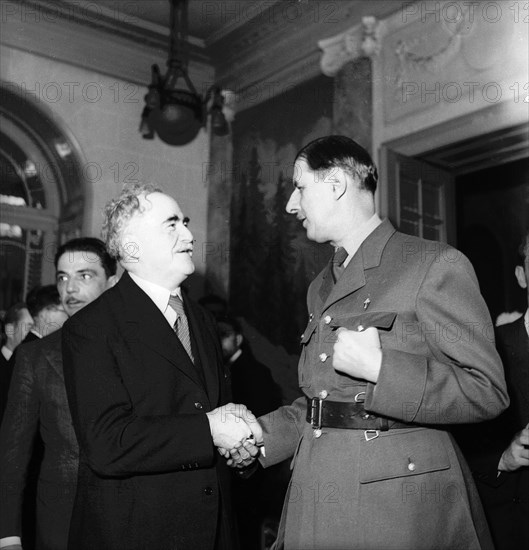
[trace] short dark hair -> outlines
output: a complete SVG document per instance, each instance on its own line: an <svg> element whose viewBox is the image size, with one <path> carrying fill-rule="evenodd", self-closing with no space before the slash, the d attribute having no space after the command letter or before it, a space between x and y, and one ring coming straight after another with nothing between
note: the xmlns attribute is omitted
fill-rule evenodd
<svg viewBox="0 0 529 550"><path fill-rule="evenodd" d="M61 305L60 297L57 289L55 285L46 285L44 286L39 286L35 287L29 291L26 297L26 302L29 313L34 318L42 311L50 307L55 307Z"/></svg>
<svg viewBox="0 0 529 550"><path fill-rule="evenodd" d="M4 325L17 323L20 319L20 313L22 309L27 309L27 304L24 302L18 302L9 307L5 313L3 320Z"/></svg>
<svg viewBox="0 0 529 550"><path fill-rule="evenodd" d="M115 259L111 257L107 250L103 241L97 238L89 237L82 237L70 240L66 242L59 247L55 256L54 264L56 270L60 257L64 254L70 252L88 252L98 256L104 269L107 278L108 278L116 274L117 268L117 263Z"/></svg>
<svg viewBox="0 0 529 550"><path fill-rule="evenodd" d="M376 190L378 178L378 172L369 153L360 145L349 137L337 135L332 135L316 139L304 146L296 155L296 160L301 159L305 160L311 170L316 171L325 171L337 167L342 169L360 182L360 187L374 194Z"/></svg>

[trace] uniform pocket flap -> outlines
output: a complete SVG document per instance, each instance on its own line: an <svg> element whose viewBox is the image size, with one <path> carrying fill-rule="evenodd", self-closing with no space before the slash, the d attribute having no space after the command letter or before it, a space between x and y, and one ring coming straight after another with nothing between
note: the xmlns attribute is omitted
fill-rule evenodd
<svg viewBox="0 0 529 550"><path fill-rule="evenodd" d="M399 430L395 430L394 434L390 432L388 436L383 435L364 443L362 451L363 459L360 480L362 484L402 477L407 477L437 471L445 470L450 468L450 461L444 446L437 441L433 441L424 430L411 431L403 433Z"/></svg>
<svg viewBox="0 0 529 550"><path fill-rule="evenodd" d="M390 330L396 318L397 314L396 312L370 312L351 317L351 316L344 318L335 318L331 324L332 327L336 329L340 327L343 327L350 330L357 330L361 326L365 329L369 327L374 327L381 330Z"/></svg>

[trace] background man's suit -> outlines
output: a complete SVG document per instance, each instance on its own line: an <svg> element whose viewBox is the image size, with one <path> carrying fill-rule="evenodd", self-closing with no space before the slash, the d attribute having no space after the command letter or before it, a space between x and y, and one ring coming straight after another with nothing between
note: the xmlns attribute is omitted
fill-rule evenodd
<svg viewBox="0 0 529 550"><path fill-rule="evenodd" d="M184 297L195 359L194 365L161 312L147 295L125 273L117 284L69 320L63 327L63 354L66 386L80 447L80 460L78 488L71 524L69 546L72 550L154 549L159 550L180 549L209 550L214 548L217 529L221 530L226 549L237 547L228 540L232 526L229 506L228 469L213 446L209 424L205 413L228 401L227 373L223 371L221 353L214 323L206 312Z"/></svg>
<svg viewBox="0 0 529 550"><path fill-rule="evenodd" d="M20 535L23 509L23 488L30 461L34 466L29 467L30 472L39 467L39 461L31 458L35 456L34 444L39 433L45 448L38 476L37 503L36 509L38 529L36 534L37 548L53 550L66 548L69 522L73 505L78 463L78 448L70 416L63 379L61 352L61 330L41 339L35 339L18 347L9 396L9 405L6 410L0 434L2 470L0 474L0 482L3 489L1 494L0 537Z"/></svg>
<svg viewBox="0 0 529 550"><path fill-rule="evenodd" d="M9 360L5 358L3 354L0 351L0 424L1 424L5 407L6 407L8 391L13 369L13 356Z"/></svg>
<svg viewBox="0 0 529 550"><path fill-rule="evenodd" d="M529 468L523 467L515 471L498 473L498 465L504 451L509 445L514 435L524 428L529 421L529 337L522 317L516 321L497 328L497 345L504 364L506 381L511 403L509 407L499 418L478 426L465 427L464 436L459 439L475 478L491 530L497 550L516 550L529 547Z"/></svg>
<svg viewBox="0 0 529 550"><path fill-rule="evenodd" d="M344 402L363 401L367 413L387 418L390 429L376 435L359 429L323 428L321 436L316 438L306 418L306 398L259 419L263 426L266 457L260 459L266 466L294 455L292 477L281 526L286 549L432 550L491 548L488 530L471 476L444 424L484 419L500 412L508 403L501 364L489 329L493 327L470 263L461 253L447 246L398 233L386 220L366 238L333 288L329 265L315 278L308 291L309 322L303 334L299 373L300 388L311 399L325 390L328 400ZM331 363L337 327L356 330L360 327L378 327L382 351L382 364L377 385L337 372ZM391 430L394 422L410 426Z"/></svg>

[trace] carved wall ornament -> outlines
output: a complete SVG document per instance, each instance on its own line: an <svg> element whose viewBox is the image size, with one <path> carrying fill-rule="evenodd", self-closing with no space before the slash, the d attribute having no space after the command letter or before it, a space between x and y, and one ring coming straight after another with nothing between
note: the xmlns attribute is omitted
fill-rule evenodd
<svg viewBox="0 0 529 550"><path fill-rule="evenodd" d="M320 63L322 72L327 76L335 76L345 64L358 58L364 56L371 57L378 54L381 46L380 41L380 37L381 23L373 16L363 16L362 23L352 27L346 31L335 36L318 42L318 46L323 52Z"/></svg>

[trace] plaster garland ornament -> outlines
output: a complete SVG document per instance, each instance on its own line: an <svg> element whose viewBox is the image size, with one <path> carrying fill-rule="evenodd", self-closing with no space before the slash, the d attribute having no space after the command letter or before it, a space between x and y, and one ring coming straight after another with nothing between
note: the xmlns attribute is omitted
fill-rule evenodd
<svg viewBox="0 0 529 550"><path fill-rule="evenodd" d="M404 82L409 79L409 72L414 71L427 72L431 74L437 74L460 52L462 44L463 36L468 33L468 28L466 24L468 12L468 5L462 16L458 20L450 31L450 35L446 43L441 46L436 52L428 55L421 55L415 52L425 40L429 40L429 37L416 38L410 41L399 40L395 48L394 53L397 59L397 69L395 77L395 92L397 97L400 92L401 87Z"/></svg>

